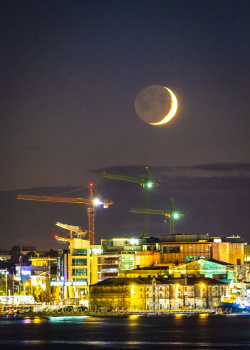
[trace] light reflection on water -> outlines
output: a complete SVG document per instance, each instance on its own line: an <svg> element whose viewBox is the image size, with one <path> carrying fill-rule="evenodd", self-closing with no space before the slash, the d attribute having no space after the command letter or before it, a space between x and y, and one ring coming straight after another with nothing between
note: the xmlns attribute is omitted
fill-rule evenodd
<svg viewBox="0 0 250 350"><path fill-rule="evenodd" d="M48 317L49 321L49 322L54 323L61 323L61 322L65 323L69 322L80 323L85 319L89 318L89 316L59 316L57 317Z"/></svg>
<svg viewBox="0 0 250 350"><path fill-rule="evenodd" d="M150 345L160 345L169 346L174 345L183 346L184 350L187 346L191 348L217 348L224 347L228 348L235 347L249 347L250 342L240 343L227 343L205 342L186 342L178 341L174 342L170 341L161 341L157 342L149 341L99 341L77 340L63 341L57 340L53 340L49 341L45 340L16 340L10 341L12 340L2 341L0 339L0 344L5 345L20 345L18 346L27 345L47 345L51 344L60 345L96 345L94 346L101 345L107 348L107 346L118 347L122 345L143 345L141 346Z"/></svg>
<svg viewBox="0 0 250 350"><path fill-rule="evenodd" d="M180 314L181 315L163 316L151 316L131 315L127 317L58 316L59 317L24 317L0 318L0 350L11 349L30 349L34 350L47 349L60 349L75 350L83 348L134 348L157 349L204 349L237 348L242 349L250 346L250 316L242 316L228 317L224 315L199 315L188 317L186 315Z"/></svg>

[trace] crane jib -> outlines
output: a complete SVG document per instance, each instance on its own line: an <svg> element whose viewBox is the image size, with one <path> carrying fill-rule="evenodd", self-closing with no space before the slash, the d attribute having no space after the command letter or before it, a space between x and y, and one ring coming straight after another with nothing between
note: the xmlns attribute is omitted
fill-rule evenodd
<svg viewBox="0 0 250 350"><path fill-rule="evenodd" d="M25 195L24 195L18 195L17 199L26 200L43 201L54 202L73 203L81 203L89 205L91 204L91 201L89 199L79 198L60 197L46 196Z"/></svg>

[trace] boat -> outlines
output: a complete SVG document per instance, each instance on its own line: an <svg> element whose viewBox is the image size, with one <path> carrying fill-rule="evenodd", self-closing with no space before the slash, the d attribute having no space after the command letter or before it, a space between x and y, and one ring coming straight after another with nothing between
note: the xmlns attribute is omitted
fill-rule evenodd
<svg viewBox="0 0 250 350"><path fill-rule="evenodd" d="M221 297L220 308L224 311L230 311L234 313L250 313L250 290L246 290L246 285L243 283L232 280L227 288L227 292L226 295Z"/></svg>

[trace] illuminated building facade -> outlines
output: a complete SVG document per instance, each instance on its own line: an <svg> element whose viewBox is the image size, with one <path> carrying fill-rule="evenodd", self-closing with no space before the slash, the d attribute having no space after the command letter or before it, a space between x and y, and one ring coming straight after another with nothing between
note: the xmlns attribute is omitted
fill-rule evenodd
<svg viewBox="0 0 250 350"><path fill-rule="evenodd" d="M138 311L163 310L174 310L186 307L191 307L195 309L214 307L218 306L220 301L221 296L225 295L227 284L217 280L206 278L187 277L187 278L168 279L163 277L153 278L127 278L107 279L94 285L90 286L90 311L96 310L105 311L107 308L121 311L128 309Z"/></svg>
<svg viewBox="0 0 250 350"><path fill-rule="evenodd" d="M90 283L90 241L76 238L72 238L69 243L69 249L63 250L60 255L60 259L58 273L58 280L50 283L51 286L58 287L60 288L60 292L59 299L77 299L81 300L83 304L87 301L88 297L88 290Z"/></svg>
<svg viewBox="0 0 250 350"><path fill-rule="evenodd" d="M176 278L187 277L195 277L195 276L211 278L223 281L228 283L232 280L236 278L240 281L247 281L248 274L249 268L244 265L234 265L226 263L220 261L199 259L199 260L185 264L176 266L172 265L168 266L159 265L155 265L150 267L138 267L131 270L126 271L124 274L120 274L119 277L126 277L133 278L153 276L156 277L160 276L165 277L172 277Z"/></svg>
<svg viewBox="0 0 250 350"><path fill-rule="evenodd" d="M16 278L19 282L19 293L29 294L33 294L34 288L40 285L43 290L48 289L49 291L49 281L56 280L57 272L57 258L45 258L34 258L30 259L31 261L31 266L16 265ZM38 282L39 279L39 284Z"/></svg>
<svg viewBox="0 0 250 350"><path fill-rule="evenodd" d="M244 243L240 237L236 236L221 238L218 237L214 238L209 238L208 234L206 235L194 235L176 234L174 235L164 236L160 237L161 248L160 263L164 264L169 263L175 264L179 263L183 264L189 261L195 261L201 258L207 260L211 259L218 260L231 264L236 265L240 262L243 265L244 257Z"/></svg>
<svg viewBox="0 0 250 350"><path fill-rule="evenodd" d="M115 238L111 239L101 239L101 245L103 252L98 258L98 281L101 281L107 278L113 278L118 277L119 273L131 269L135 266L135 255L141 248L140 244L138 239Z"/></svg>

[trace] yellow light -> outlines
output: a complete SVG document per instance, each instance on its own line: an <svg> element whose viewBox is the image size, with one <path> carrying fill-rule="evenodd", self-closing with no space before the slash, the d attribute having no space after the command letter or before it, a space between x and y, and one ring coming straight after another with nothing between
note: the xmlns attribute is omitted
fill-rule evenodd
<svg viewBox="0 0 250 350"><path fill-rule="evenodd" d="M97 198L96 197L93 201L93 204L96 205L102 204L102 202Z"/></svg>
<svg viewBox="0 0 250 350"><path fill-rule="evenodd" d="M134 290L134 286L132 286L131 289L131 295L134 295L135 294Z"/></svg>
<svg viewBox="0 0 250 350"><path fill-rule="evenodd" d="M150 123L148 124L155 125L159 125L163 124L167 122L176 114L178 103L177 104L177 99L173 92L169 89L165 87L169 92L171 96L171 107L169 112L164 118L164 119L159 122L155 123Z"/></svg>

